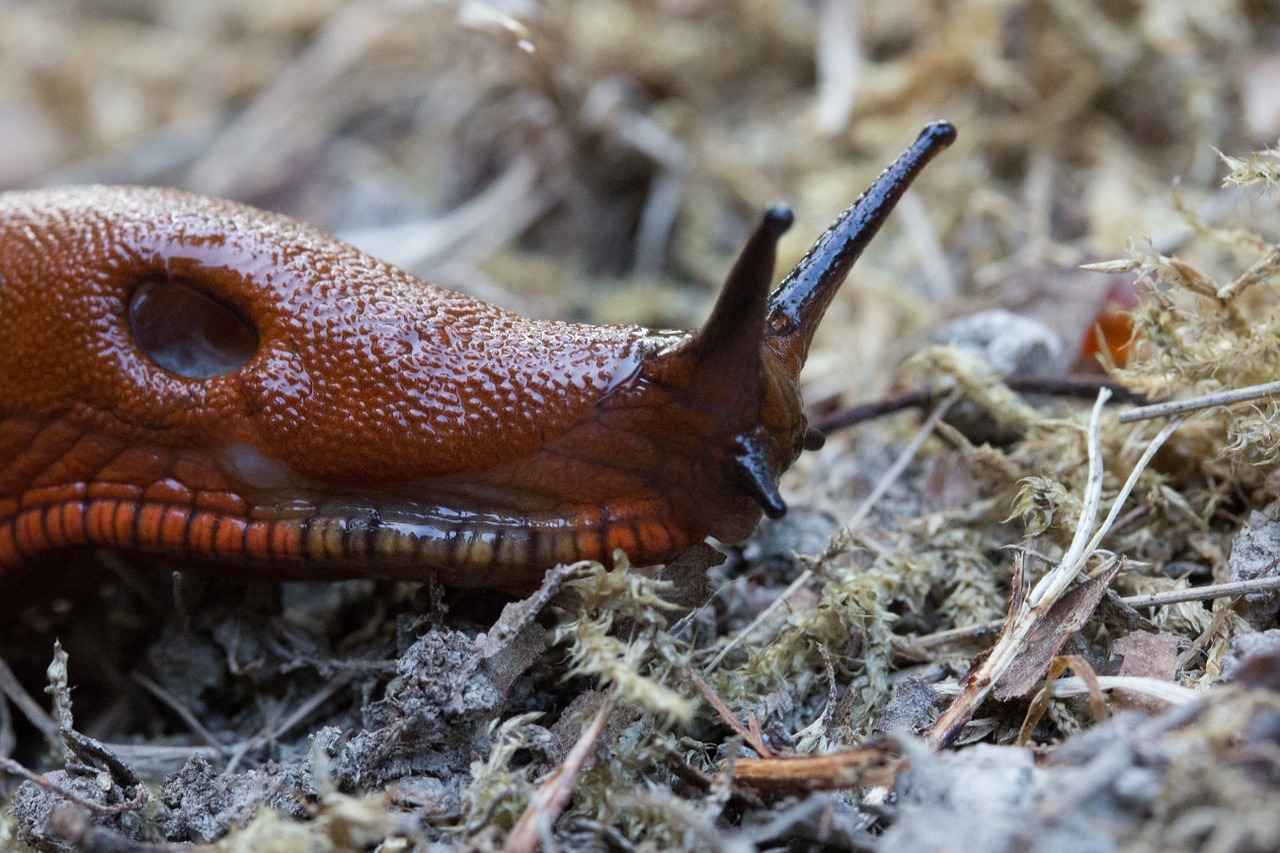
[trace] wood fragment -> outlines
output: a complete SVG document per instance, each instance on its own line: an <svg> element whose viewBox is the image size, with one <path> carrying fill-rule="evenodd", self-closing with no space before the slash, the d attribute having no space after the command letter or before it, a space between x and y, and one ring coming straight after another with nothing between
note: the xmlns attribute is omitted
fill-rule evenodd
<svg viewBox="0 0 1280 853"><path fill-rule="evenodd" d="M1106 570L1067 592L1050 607L1028 632L1022 642L1023 649L1014 663L994 685L993 693L998 700L1005 701L1025 695L1043 676L1067 641L1083 628L1101 600L1106 589L1122 568L1124 560L1114 560Z"/></svg>
<svg viewBox="0 0 1280 853"><path fill-rule="evenodd" d="M1137 408L1121 413L1118 418L1120 423L1128 423L1146 419L1182 414L1209 408L1228 405L1280 394L1280 381L1261 384L1208 394L1184 400L1170 401Z"/></svg>
<svg viewBox="0 0 1280 853"><path fill-rule="evenodd" d="M534 853L549 834L552 826L567 804L573 788L602 734L617 704L615 693L611 692L605 699L595 715L562 763L548 777L539 788L512 830L503 847L504 853Z"/></svg>
<svg viewBox="0 0 1280 853"><path fill-rule="evenodd" d="M762 793L791 794L858 787L891 787L903 765L896 742L886 739L838 752L822 755L793 756L753 759L737 759L725 763L725 769L731 772L734 783Z"/></svg>
<svg viewBox="0 0 1280 853"><path fill-rule="evenodd" d="M728 706L713 691L702 676L690 667L686 667L686 673L699 691L726 724L737 734L762 758L776 757L773 751L765 744L757 721L753 714L750 720L750 727L744 726L736 717Z"/></svg>

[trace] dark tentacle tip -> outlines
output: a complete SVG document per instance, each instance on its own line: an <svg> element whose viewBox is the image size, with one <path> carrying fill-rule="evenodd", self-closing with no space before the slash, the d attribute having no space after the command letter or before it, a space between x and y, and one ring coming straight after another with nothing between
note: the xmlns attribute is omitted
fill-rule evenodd
<svg viewBox="0 0 1280 853"><path fill-rule="evenodd" d="M767 499L762 499L762 495L754 495L760 504L766 516L773 520L779 519L786 515L788 507L785 502L777 492L775 487L773 493L767 496Z"/></svg>
<svg viewBox="0 0 1280 853"><path fill-rule="evenodd" d="M920 140L926 142L929 147L946 147L953 143L957 137L956 127L950 122L943 120L938 120L931 123L924 128L920 135Z"/></svg>
<svg viewBox="0 0 1280 853"><path fill-rule="evenodd" d="M811 427L806 429L803 439L802 445L804 450L809 451L815 451L820 450L825 444L827 436L819 430Z"/></svg>
<svg viewBox="0 0 1280 853"><path fill-rule="evenodd" d="M769 518L777 519L786 514L787 506L781 495L776 481L769 464L766 452L758 438L753 435L739 438L739 451L735 457L737 479L751 497L758 503Z"/></svg>
<svg viewBox="0 0 1280 853"><path fill-rule="evenodd" d="M785 233L794 224L794 215L790 207L780 202L775 202L765 210L762 221L762 226L778 237Z"/></svg>

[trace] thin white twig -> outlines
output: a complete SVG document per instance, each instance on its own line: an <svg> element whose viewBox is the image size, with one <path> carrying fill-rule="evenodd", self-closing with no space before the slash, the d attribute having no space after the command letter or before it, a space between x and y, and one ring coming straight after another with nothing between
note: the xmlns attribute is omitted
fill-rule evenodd
<svg viewBox="0 0 1280 853"><path fill-rule="evenodd" d="M1218 406L1228 405L1249 400L1280 394L1280 381L1212 393L1184 400L1165 402L1131 409L1120 414L1117 419L1121 424L1140 420L1172 415Z"/></svg>
<svg viewBox="0 0 1280 853"><path fill-rule="evenodd" d="M1110 390L1104 387L1100 390L1092 412L1087 437L1088 472L1081 515L1070 546L1056 567L1042 577L1032 590L1026 601L1027 608L1034 608L1047 598L1051 600L1056 599L1077 575L1089 553L1090 536L1101 502L1104 478L1101 444L1100 418L1104 406L1111 396Z"/></svg>
<svg viewBox="0 0 1280 853"><path fill-rule="evenodd" d="M1138 610L1183 603L1280 590L1280 576L1268 576L1243 581L1208 585L1148 594L1143 594L1121 597L1118 602ZM921 648L930 648L956 640L976 638L999 631L1005 620L998 619L972 625L940 631L920 636L916 641Z"/></svg>
<svg viewBox="0 0 1280 853"><path fill-rule="evenodd" d="M1173 682L1151 677L1127 676L1096 676L1098 686L1104 690L1122 689L1147 695L1174 704L1184 704L1198 698L1196 691ZM1050 685L1051 696L1064 697L1088 694L1089 689L1084 680L1077 676L1054 679Z"/></svg>
<svg viewBox="0 0 1280 853"><path fill-rule="evenodd" d="M1090 541L1087 551L1092 552L1097 550L1103 537L1108 533L1144 470L1146 469L1154 455L1173 433L1185 422L1181 418L1167 424L1148 445L1143 454L1135 465L1125 483L1113 502L1108 516Z"/></svg>
<svg viewBox="0 0 1280 853"><path fill-rule="evenodd" d="M1102 407L1110 393L1103 388L1093 410L1088 434L1089 474L1081 517L1071 545L1059 564L1045 574L1023 601L1013 603L999 639L981 664L963 680L964 689L931 727L928 740L936 749L950 742L1021 655L1027 639L1082 570L1115 520L1141 474L1157 450L1180 425L1181 421L1172 422L1153 439L1131 472L1102 525L1091 535L1102 485L1101 441L1100 417ZM1112 555L1103 568L1109 568L1117 558Z"/></svg>

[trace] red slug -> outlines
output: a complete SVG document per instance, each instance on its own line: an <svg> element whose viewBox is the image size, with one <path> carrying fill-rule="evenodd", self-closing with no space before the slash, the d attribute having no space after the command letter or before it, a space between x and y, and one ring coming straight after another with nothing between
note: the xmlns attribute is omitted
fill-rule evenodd
<svg viewBox="0 0 1280 853"><path fill-rule="evenodd" d="M822 237L771 295L776 243L792 221L786 207L771 208L742 251L704 329L690 334L530 320L416 279L306 225L230 202L162 189L94 187L0 193L0 586L66 550L93 547L159 554L268 578L385 577L438 580L450 587L528 588L556 562L607 558L620 547L639 565L667 561L708 535L729 543L745 538L761 518L786 512L776 481L804 449L820 446L822 435L806 429L797 380L816 327L848 270L921 168L956 136L953 126L938 121L922 135Z"/></svg>

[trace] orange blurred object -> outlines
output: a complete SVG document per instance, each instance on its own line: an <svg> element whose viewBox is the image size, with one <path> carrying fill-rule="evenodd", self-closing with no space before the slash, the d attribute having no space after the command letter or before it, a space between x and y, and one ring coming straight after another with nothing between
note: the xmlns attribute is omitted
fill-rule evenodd
<svg viewBox="0 0 1280 853"><path fill-rule="evenodd" d="M1077 368L1097 368L1098 362L1097 357L1101 351L1100 347L1105 346L1108 360L1118 365L1125 365L1133 352L1133 314L1140 302L1141 287L1136 276L1127 276L1116 281L1109 286L1100 304L1095 319L1095 323L1086 330L1081 343Z"/></svg>

